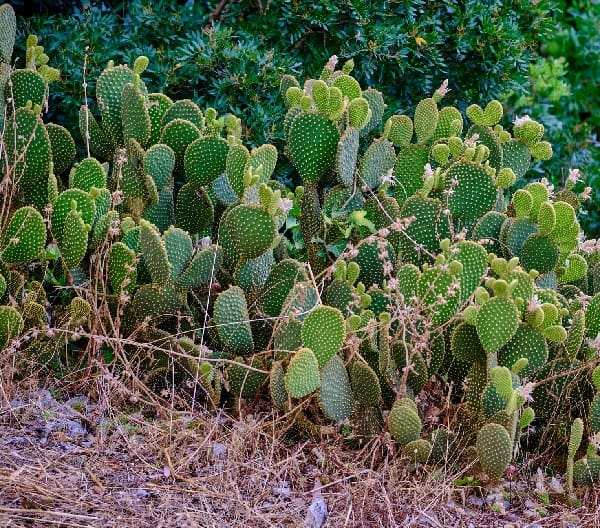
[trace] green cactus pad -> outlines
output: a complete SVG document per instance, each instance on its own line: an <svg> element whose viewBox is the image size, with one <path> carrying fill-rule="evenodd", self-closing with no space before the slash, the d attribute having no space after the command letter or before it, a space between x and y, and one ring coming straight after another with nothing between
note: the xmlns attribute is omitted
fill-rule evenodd
<svg viewBox="0 0 600 528"><path fill-rule="evenodd" d="M255 369L263 370L264 366L260 360L256 358L251 361L240 357L235 357L235 364L230 364L226 371L226 375L229 382L230 389L233 394L244 399L251 399L256 395L267 378L267 374L243 367L247 364Z"/></svg>
<svg viewBox="0 0 600 528"><path fill-rule="evenodd" d="M186 289L190 289L198 287L209 282L211 278L215 276L218 271L221 267L223 262L223 250L213 245L208 248L203 249L196 253L184 271L175 282L175 286Z"/></svg>
<svg viewBox="0 0 600 528"><path fill-rule="evenodd" d="M98 79L96 87L97 100L101 115L103 127L107 132L111 139L113 146L117 147L123 144L122 125L122 95L124 87L130 83L134 83L135 79L133 71L125 65L109 67L104 70ZM140 81L140 90L144 86Z"/></svg>
<svg viewBox="0 0 600 528"><path fill-rule="evenodd" d="M338 173L343 184L348 187L354 186L354 179L358 158L359 140L360 138L358 130L348 127L340 139L337 148L336 160Z"/></svg>
<svg viewBox="0 0 600 528"><path fill-rule="evenodd" d="M184 157L187 147L192 143L201 137L201 132L194 124L189 121L181 119L174 119L165 125L161 132L160 143L168 145L174 151L176 159L176 171L182 171L184 166Z"/></svg>
<svg viewBox="0 0 600 528"><path fill-rule="evenodd" d="M59 242L59 247L64 262L67 269L71 270L81 262L85 256L87 249L89 225L85 223L80 212L74 210L70 210L65 219L65 224L61 240Z"/></svg>
<svg viewBox="0 0 600 528"><path fill-rule="evenodd" d="M122 130L125 143L134 138L143 147L147 145L150 139L152 124L147 108L146 99L139 87L131 83L127 83L123 88L121 105Z"/></svg>
<svg viewBox="0 0 600 528"><path fill-rule="evenodd" d="M359 184L361 187L365 185L372 189L377 188L382 182L388 171L392 169L396 160L395 152L391 142L385 139L380 139L373 141L362 157L359 164Z"/></svg>
<svg viewBox="0 0 600 528"><path fill-rule="evenodd" d="M535 235L538 231L538 225L526 219L517 219L511 223L509 228L507 229L505 241L511 256L521 257L521 249L524 243L530 235Z"/></svg>
<svg viewBox="0 0 600 528"><path fill-rule="evenodd" d="M148 144L153 145L159 143L161 134L162 124L162 120L165 114L173 104L172 100L164 94L160 93L152 93L148 95L147 111L151 122L151 135Z"/></svg>
<svg viewBox="0 0 600 528"><path fill-rule="evenodd" d="M154 180L156 186L159 190L167 186L171 178L175 165L175 154L169 146L162 144L155 144L147 150L143 160L143 164L144 172Z"/></svg>
<svg viewBox="0 0 600 528"><path fill-rule="evenodd" d="M273 266L261 292L260 304L265 314L271 317L276 317L280 315L285 300L295 283L307 280L307 276L305 271L298 261L291 259L285 259Z"/></svg>
<svg viewBox="0 0 600 528"><path fill-rule="evenodd" d="M164 242L161 238L160 233L148 222L143 219L140 223L140 232L139 243L144 262L148 269L153 283L164 285L169 281L170 271L171 266L168 257Z"/></svg>
<svg viewBox="0 0 600 528"><path fill-rule="evenodd" d="M412 352L408 350L403 342L398 341L393 345L392 353L396 368L401 372L407 365L407 355L411 366L407 379L407 386L416 394L422 391L429 378L429 373L426 361L420 353L416 352Z"/></svg>
<svg viewBox="0 0 600 528"><path fill-rule="evenodd" d="M426 307L426 313L432 316L434 325L442 325L455 315L458 309L460 294L460 286L456 287L452 294L451 292L455 279L449 272L445 272L435 268L431 268L423 272L417 283L417 294Z"/></svg>
<svg viewBox="0 0 600 528"><path fill-rule="evenodd" d="M555 210L553 204L550 202L544 202L539 205L539 209L537 217L537 221L541 234L547 235L552 232L555 228L557 219Z"/></svg>
<svg viewBox="0 0 600 528"><path fill-rule="evenodd" d="M336 421L340 421L348 419L354 410L354 396L346 368L342 360L335 354L324 367L321 374L321 383L319 393L319 403L321 408L327 417Z"/></svg>
<svg viewBox="0 0 600 528"><path fill-rule="evenodd" d="M438 107L436 101L432 98L428 98L419 102L415 110L414 120L414 127L418 142L423 143L432 138L436 130L439 117Z"/></svg>
<svg viewBox="0 0 600 528"><path fill-rule="evenodd" d="M467 117L474 123L481 126L491 127L497 124L503 116L503 111L502 104L496 100L491 100L484 110L477 104L470 105L466 110Z"/></svg>
<svg viewBox="0 0 600 528"><path fill-rule="evenodd" d="M386 106L381 92L371 88L370 88L362 92L362 97L368 101L372 115L366 126L360 130L361 136L365 136L370 132L381 125L382 120Z"/></svg>
<svg viewBox="0 0 600 528"><path fill-rule="evenodd" d="M413 134L413 122L407 115L393 115L387 120L385 130L387 134L387 138L397 147L406 147L410 144Z"/></svg>
<svg viewBox="0 0 600 528"><path fill-rule="evenodd" d="M46 243L46 227L43 219L40 213L32 207L23 207L14 212L4 234L4 238L0 247L0 256L3 262L17 264L28 263L40 257Z"/></svg>
<svg viewBox="0 0 600 528"><path fill-rule="evenodd" d="M458 445L458 441L456 435L452 432L442 428L440 428L433 432L431 442L432 446L430 458L432 462L447 464L455 455Z"/></svg>
<svg viewBox="0 0 600 528"><path fill-rule="evenodd" d="M445 187L449 192L453 191L448 200L448 206L453 216L464 218L479 218L493 208L497 198L497 191L492 178L482 167L472 162L462 162L452 165L445 173ZM457 181L458 185L452 185L453 180Z"/></svg>
<svg viewBox="0 0 600 528"><path fill-rule="evenodd" d="M472 238L475 241L487 240L489 242L480 242L488 252L499 253L500 249L499 239L500 235L500 230L507 216L502 213L494 211L489 211L480 218L473 229Z"/></svg>
<svg viewBox="0 0 600 528"><path fill-rule="evenodd" d="M197 187L191 184L185 184L180 190L177 197L176 209L177 225L192 234L203 233L206 229L212 225L214 217L214 208L210 198L205 188Z"/></svg>
<svg viewBox="0 0 600 528"><path fill-rule="evenodd" d="M310 280L303 282L297 282L291 289L282 306L281 316L293 316L298 321L304 321L309 313L318 305L320 299L319 294Z"/></svg>
<svg viewBox="0 0 600 528"><path fill-rule="evenodd" d="M586 276L588 269L588 264L583 256L575 253L573 253L564 261L565 271L558 278L559 284L573 283L581 279Z"/></svg>
<svg viewBox="0 0 600 528"><path fill-rule="evenodd" d="M503 166L506 167L511 168L515 174L517 179L521 178L525 175L531 164L531 155L528 148L520 141L512 139L502 145L503 155Z"/></svg>
<svg viewBox="0 0 600 528"><path fill-rule="evenodd" d="M573 475L575 483L580 486L591 486L600 481L600 456L594 454L576 462L573 467Z"/></svg>
<svg viewBox="0 0 600 528"><path fill-rule="evenodd" d="M476 329L482 344L486 351L492 353L496 352L506 344L515 334L518 328L519 314L516 306L510 299L492 298L481 307L477 316Z"/></svg>
<svg viewBox="0 0 600 528"><path fill-rule="evenodd" d="M91 154L103 160L108 160L111 156L114 148L108 135L99 125L95 118L86 105L81 105L79 115L79 129L86 145L89 143Z"/></svg>
<svg viewBox="0 0 600 528"><path fill-rule="evenodd" d="M533 205L533 197L529 191L522 189L518 189L513 195L512 201L512 205L516 214L517 218L521 218L520 219L528 217L532 209Z"/></svg>
<svg viewBox="0 0 600 528"><path fill-rule="evenodd" d="M329 306L335 307L341 311L344 316L347 316L355 312L355 308L353 309L352 304L357 296L352 285L345 281L341 280L334 280L327 289L324 302Z"/></svg>
<svg viewBox="0 0 600 528"><path fill-rule="evenodd" d="M350 366L349 371L352 388L356 400L363 405L368 406L374 406L378 405L382 398L381 389L379 379L376 373L367 363L360 361L354 361Z"/></svg>
<svg viewBox="0 0 600 528"><path fill-rule="evenodd" d="M304 345L312 350L318 360L319 368L324 367L329 361L341 348L346 336L345 321L343 316L339 310L335 308L326 306L320 306L311 311L307 316L303 323L302 330L302 340Z"/></svg>
<svg viewBox="0 0 600 528"><path fill-rule="evenodd" d="M226 171L226 163L229 146L226 140L216 137L204 137L196 140L187 147L184 160L186 181L197 186L206 186Z"/></svg>
<svg viewBox="0 0 600 528"><path fill-rule="evenodd" d="M422 423L416 411L407 405L403 404L401 400L397 400L394 404L390 412L388 419L388 426L391 436L403 446L420 438L422 427Z"/></svg>
<svg viewBox="0 0 600 528"><path fill-rule="evenodd" d="M290 127L288 141L291 157L294 164L304 182L318 182L322 175L334 165L338 143L340 138L337 128L327 117L319 114L304 113L297 116L293 121Z"/></svg>
<svg viewBox="0 0 600 528"><path fill-rule="evenodd" d="M404 297L406 301L416 294L418 281L421 275L420 271L414 264L405 264L397 269L396 276L398 283L398 290Z"/></svg>
<svg viewBox="0 0 600 528"><path fill-rule="evenodd" d="M458 326L455 327L451 335L451 349L453 356L461 361L469 363L476 362L485 362L487 357L478 335L475 327L470 325L465 322L461 322Z"/></svg>
<svg viewBox="0 0 600 528"><path fill-rule="evenodd" d="M423 198L415 196L407 199L402 208L402 218L415 218L406 229L405 234L401 233L399 248L403 260L418 266L432 259L425 251L437 254L440 240L448 237L449 229L447 220L442 217L442 205L439 200L431 198Z"/></svg>
<svg viewBox="0 0 600 528"><path fill-rule="evenodd" d="M509 368L510 369L518 359L523 358L528 359L528 365L518 373L522 377L529 377L539 369L548 360L548 347L544 336L529 326L524 324L520 324L515 334L507 344L498 351L498 364Z"/></svg>
<svg viewBox="0 0 600 528"><path fill-rule="evenodd" d="M600 394L596 394L590 405L589 410L589 416L588 418L591 431L595 434L600 432Z"/></svg>
<svg viewBox="0 0 600 528"><path fill-rule="evenodd" d="M175 207L173 201L173 191L171 187L165 187L158 192L158 203L149 204L144 211L143 218L153 224L162 232L175 223Z"/></svg>
<svg viewBox="0 0 600 528"><path fill-rule="evenodd" d="M53 170L56 175L60 175L68 169L74 161L76 153L75 143L69 131L61 126L53 123L49 123L45 125L50 141L52 154Z"/></svg>
<svg viewBox="0 0 600 528"><path fill-rule="evenodd" d="M452 135L458 136L462 133L463 125L463 120L462 115L458 109L454 107L444 107L439 112L439 118L435 133L432 138L434 142L442 138L446 138ZM459 122L459 126L454 129L454 124L457 120Z"/></svg>
<svg viewBox="0 0 600 528"><path fill-rule="evenodd" d="M473 125L467 132L466 137L470 138L477 134L479 143L489 148L489 155L488 159L490 166L498 171L504 167L503 162L503 153L502 146L499 141L498 138L492 129L488 127L484 127L477 125Z"/></svg>
<svg viewBox="0 0 600 528"><path fill-rule="evenodd" d="M0 35L3 35L0 39L0 62L10 64L12 56L15 41L16 29L17 25L15 12L13 8L10 4L4 4L0 6Z"/></svg>
<svg viewBox="0 0 600 528"><path fill-rule="evenodd" d="M565 347L569 358L575 359L581 347L585 334L586 314L583 310L579 310L573 314L573 315L570 327L569 328L567 340Z"/></svg>
<svg viewBox="0 0 600 528"><path fill-rule="evenodd" d="M88 193L78 189L68 189L60 194L58 198L53 205L52 216L51 214L52 231L59 243L63 237L63 231L66 226L66 220L67 216L72 209L72 203L75 202L77 211L81 213L83 222L88 225L92 225L94 219L96 214L96 206L94 201Z"/></svg>
<svg viewBox="0 0 600 528"><path fill-rule="evenodd" d="M270 179L276 167L278 156L277 150L275 146L269 144L265 144L251 150L250 157L247 166L251 167L253 171L257 171L262 166L262 171L259 179L259 183L263 183Z"/></svg>
<svg viewBox="0 0 600 528"><path fill-rule="evenodd" d="M524 242L521 248L520 255L520 263L522 267L528 271L533 269L537 270L540 274L544 274L554 270L558 263L559 259L559 250L556 244L546 236L538 234L531 234Z"/></svg>
<svg viewBox="0 0 600 528"><path fill-rule="evenodd" d="M267 251L258 257L245 260L239 263L234 272L234 277L235 283L239 286L250 296L254 297L262 288L268 276L271 269L275 262L273 254L273 251Z"/></svg>
<svg viewBox="0 0 600 528"><path fill-rule="evenodd" d="M368 288L374 285L381 285L385 279L384 266L386 262L390 263L395 263L395 253L390 243L385 239L374 237L370 237L361 241L356 248L359 254L352 260L359 266L360 271L358 280Z"/></svg>
<svg viewBox="0 0 600 528"><path fill-rule="evenodd" d="M404 446L403 451L404 455L408 457L415 463L426 464L430 457L432 446L430 442L424 439L418 439L408 443Z"/></svg>
<svg viewBox="0 0 600 528"><path fill-rule="evenodd" d="M268 213L258 205L241 204L230 210L226 218L227 228L233 244L239 253L246 258L256 258L270 248L274 241L276 234L276 226L274 221Z"/></svg>
<svg viewBox="0 0 600 528"><path fill-rule="evenodd" d="M250 154L247 148L242 145L234 145L229 147L226 162L226 174L230 185L239 198L244 193L244 178L245 170L250 161Z"/></svg>
<svg viewBox="0 0 600 528"><path fill-rule="evenodd" d="M24 323L22 316L13 306L0 306L0 351L2 351L7 344L9 342L16 337L23 331Z"/></svg>
<svg viewBox="0 0 600 528"><path fill-rule="evenodd" d="M525 302L529 302L532 298L534 293L534 284L533 280L529 274L522 271L515 271L505 276L505 280L510 284L512 281L517 280L517 284L512 293L512 297L515 298L521 297Z"/></svg>
<svg viewBox="0 0 600 528"><path fill-rule="evenodd" d="M479 361L473 362L469 361L468 364L473 363L467 374L465 380L466 387L465 392L465 399L469 410L478 414L482 412L482 396L488 384L488 376L487 367L485 361Z"/></svg>
<svg viewBox="0 0 600 528"><path fill-rule="evenodd" d="M11 127L11 133L4 135L5 149L9 166L14 168L12 175L13 180L23 192L26 205L34 205L39 211L43 211L49 201L48 196L48 180L52 158L51 145L48 133L42 121L33 111L26 108L19 108L12 119L7 123L7 127Z"/></svg>
<svg viewBox="0 0 600 528"><path fill-rule="evenodd" d="M169 282L175 282L181 275L185 269L192 255L193 249L193 244L191 239L187 232L175 227L171 227L163 233L164 246L166 251L169 264ZM142 237L144 232L142 228Z"/></svg>
<svg viewBox="0 0 600 528"><path fill-rule="evenodd" d="M76 166L74 171L71 176L70 187L80 189L89 193L92 187L101 188L106 187L106 174L100 162L94 158L86 158Z"/></svg>
<svg viewBox="0 0 600 528"><path fill-rule="evenodd" d="M478 457L483 470L492 480L496 480L502 476L508 467L512 459L512 446L509 434L503 426L498 424L486 424L480 431L478 435L476 444Z"/></svg>
<svg viewBox="0 0 600 528"><path fill-rule="evenodd" d="M370 118L370 109L367 100L361 97L351 100L347 107L349 125L359 130L366 126Z"/></svg>
<svg viewBox="0 0 600 528"><path fill-rule="evenodd" d="M117 242L111 248L108 261L108 273L110 284L114 293L119 295L124 288L127 293L132 293L135 288L137 280L137 270L135 265L136 255L134 251L121 242Z"/></svg>
<svg viewBox="0 0 600 528"><path fill-rule="evenodd" d="M461 263L463 267L461 272L457 276L460 283L460 291L459 304L463 304L473 293L480 284L483 277L487 270L487 252L481 245L471 241L463 241L456 245L457 252L453 254L452 261L457 261Z"/></svg>
<svg viewBox="0 0 600 528"><path fill-rule="evenodd" d="M176 119L181 119L189 121L197 127L201 131L204 129L205 125L204 115L198 105L189 99L182 99L184 100L179 100L168 106L167 110L164 113L162 119L162 126L164 127L170 122Z"/></svg>
<svg viewBox="0 0 600 528"><path fill-rule="evenodd" d="M310 394L319 388L321 384L318 361L314 353L308 348L301 348L293 356L289 364L285 374L285 387L289 395L294 398L301 398Z"/></svg>
<svg viewBox="0 0 600 528"><path fill-rule="evenodd" d="M39 73L33 70L27 69L21 69L11 72L10 79L13 88L7 89L7 93L11 94L14 100L15 108L25 107L29 101L34 105L42 106L44 102L46 95L47 84Z"/></svg>
<svg viewBox="0 0 600 528"><path fill-rule="evenodd" d="M233 286L219 294L214 306L214 318L219 337L226 349L244 355L248 355L253 352L254 346L250 324L250 319L246 302L245 295L242 289L236 286Z"/></svg>
<svg viewBox="0 0 600 528"><path fill-rule="evenodd" d="M399 204L403 204L405 200L409 198L417 191L423 187L423 179L424 169L429 157L429 149L421 145L409 145L400 151L395 163L393 175L395 180L394 195Z"/></svg>
<svg viewBox="0 0 600 528"><path fill-rule="evenodd" d="M333 83L333 86L339 89L345 97L347 97L351 101L362 96L362 92L361 88L357 80L348 75L339 75Z"/></svg>
<svg viewBox="0 0 600 528"><path fill-rule="evenodd" d="M285 385L285 372L282 361L275 361L272 366L269 377L269 391L273 402L276 407L280 409L286 409L288 405L288 394Z"/></svg>

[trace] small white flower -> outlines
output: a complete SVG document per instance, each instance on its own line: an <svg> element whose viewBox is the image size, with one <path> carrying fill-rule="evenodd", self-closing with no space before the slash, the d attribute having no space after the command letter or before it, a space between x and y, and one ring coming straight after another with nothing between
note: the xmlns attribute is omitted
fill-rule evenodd
<svg viewBox="0 0 600 528"><path fill-rule="evenodd" d="M200 242L202 248L205 249L209 248L211 244L211 240L210 236L205 236L207 237L203 237Z"/></svg>
<svg viewBox="0 0 600 528"><path fill-rule="evenodd" d="M568 181L574 184L581 180L580 179L581 174L579 169L575 168L576 169L569 169L568 174L567 181Z"/></svg>
<svg viewBox="0 0 600 528"><path fill-rule="evenodd" d="M427 163L424 168L423 178L425 179L430 176L434 176L434 172L430 164L431 163Z"/></svg>
<svg viewBox="0 0 600 528"><path fill-rule="evenodd" d="M445 96L450 90L448 87L448 79L445 79L440 86L437 91L441 96Z"/></svg>
<svg viewBox="0 0 600 528"><path fill-rule="evenodd" d="M382 184L388 183L392 186L393 186L397 183L396 182L393 175L393 168L390 168L388 172L386 173L382 179Z"/></svg>
<svg viewBox="0 0 600 528"><path fill-rule="evenodd" d="M280 198L279 203L278 205L280 210L284 213L288 212L292 209L293 205L293 201L291 199L287 198Z"/></svg>
<svg viewBox="0 0 600 528"><path fill-rule="evenodd" d="M338 56L336 55L332 55L329 59L325 67L328 69L332 71L334 71L338 62Z"/></svg>
<svg viewBox="0 0 600 528"><path fill-rule="evenodd" d="M468 147L474 147L479 138L479 134L473 134L471 137L465 140L465 145Z"/></svg>
<svg viewBox="0 0 600 528"><path fill-rule="evenodd" d="M592 188L588 186L584 190L580 195L580 198L585 201L586 200L591 199Z"/></svg>
<svg viewBox="0 0 600 528"><path fill-rule="evenodd" d="M521 117L516 117L513 123L515 127L521 126L527 122L533 120L528 116L530 115L525 115Z"/></svg>

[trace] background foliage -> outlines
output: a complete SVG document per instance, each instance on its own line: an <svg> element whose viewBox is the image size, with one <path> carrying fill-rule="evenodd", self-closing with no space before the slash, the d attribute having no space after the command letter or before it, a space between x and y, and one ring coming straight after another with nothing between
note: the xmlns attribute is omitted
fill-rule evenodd
<svg viewBox="0 0 600 528"><path fill-rule="evenodd" d="M84 55L88 50L88 81L91 94L94 80L109 60L131 63L137 55L148 55L151 63L143 78L154 91L162 91L176 98L191 98L204 107L211 105L221 112L234 112L246 124L249 143L278 142L282 135L273 117L285 108L277 94L280 77L284 72L315 77L329 56L336 54L342 59L355 58L355 76L368 86L377 86L386 96L387 114L404 112L434 90L446 76L450 82L448 102L464 109L467 101L483 103L494 97L509 98L513 115L527 113L545 125L556 152L555 160L534 166L535 176L544 175L557 184L564 179L570 167L580 167L588 185L599 188L600 168L597 138L599 124L600 32L597 4L591 0L491 1L360 0L311 2L292 0L273 2L246 0L226 3L222 11L215 11L218 2L132 0L127 2L91 3L46 2L29 6L30 12L45 11L22 20L21 39L30 33L37 33L56 67L68 72L54 88L50 108L55 109L50 118L76 131L77 113L83 97L82 82ZM600 213L593 207L583 224L592 236L600 229Z"/></svg>

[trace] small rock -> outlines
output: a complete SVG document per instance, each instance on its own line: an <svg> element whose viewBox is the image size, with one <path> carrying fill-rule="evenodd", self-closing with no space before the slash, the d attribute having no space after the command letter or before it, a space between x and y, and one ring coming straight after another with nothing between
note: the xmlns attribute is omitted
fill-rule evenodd
<svg viewBox="0 0 600 528"><path fill-rule="evenodd" d="M221 460L224 459L227 453L227 446L223 444L219 443L214 443L213 446L212 452L213 458Z"/></svg>
<svg viewBox="0 0 600 528"><path fill-rule="evenodd" d="M273 488L273 492L276 494L286 496L284 497L289 497L291 494L291 490L287 482L286 481L282 481L279 485Z"/></svg>
<svg viewBox="0 0 600 528"><path fill-rule="evenodd" d="M132 494L136 496L139 500L148 496L148 491L142 488L136 488L132 489Z"/></svg>
<svg viewBox="0 0 600 528"><path fill-rule="evenodd" d="M321 528L321 527L327 518L328 514L327 506L325 502L322 498L318 498L313 501L309 507L305 522L308 528Z"/></svg>
<svg viewBox="0 0 600 528"><path fill-rule="evenodd" d="M470 505L475 506L480 508L483 507L484 503L483 499L475 495L469 495L467 502Z"/></svg>

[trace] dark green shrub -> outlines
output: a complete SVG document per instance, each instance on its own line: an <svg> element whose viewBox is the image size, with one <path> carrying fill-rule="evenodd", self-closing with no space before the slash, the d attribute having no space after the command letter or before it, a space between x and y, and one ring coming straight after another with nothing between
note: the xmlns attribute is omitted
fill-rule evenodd
<svg viewBox="0 0 600 528"><path fill-rule="evenodd" d="M69 73L54 92L50 107L57 109L53 119L76 130L77 109L83 96L82 83L83 55L89 45L88 79L89 87L109 60L131 63L133 57L143 54L149 57L151 65L143 80L156 90L163 90L173 97L194 99L202 106L210 104L222 112L231 111L242 117L253 135L251 142L259 144L281 135L272 116L283 109L283 101L275 94L282 72L318 76L322 64L334 53L344 59L355 58L355 74L364 84L377 87L385 93L389 112L403 111L431 92L448 76L450 83L449 101L463 109L469 101L483 101L511 90L520 93L537 40L545 33L554 1L490 2L448 0L432 2L420 0L410 2L388 1L317 2L291 1L257 3L249 0L228 3L213 26L208 22L216 3L189 2L181 6L167 1L134 0L110 9L101 4L85 9L75 8L70 15L32 17L22 23L23 34L36 33L58 68Z"/></svg>

